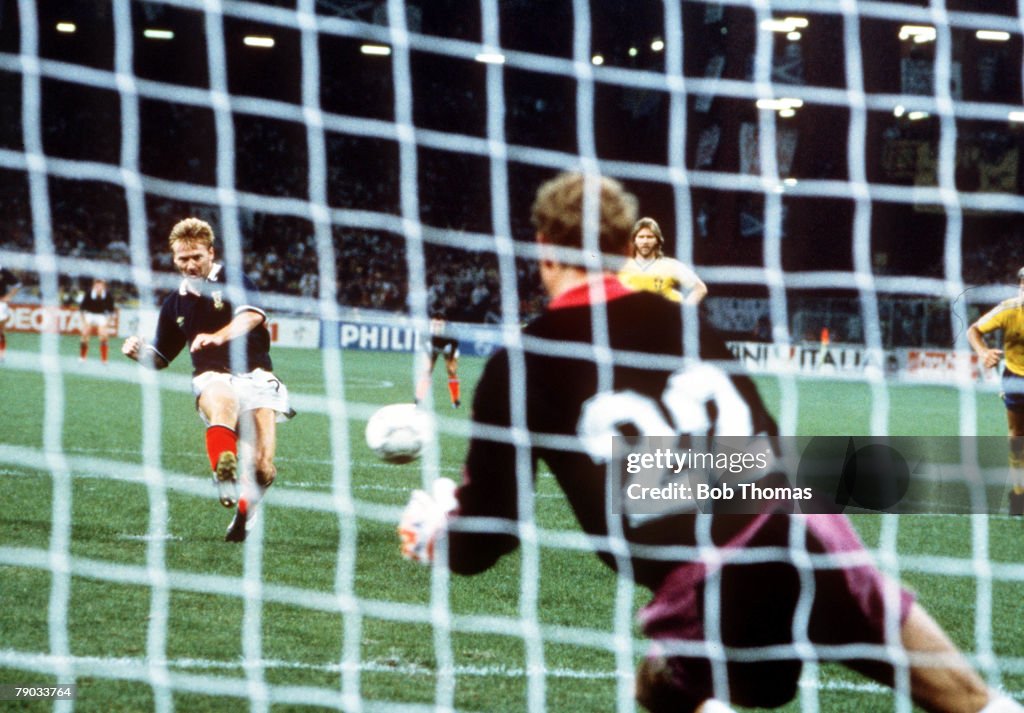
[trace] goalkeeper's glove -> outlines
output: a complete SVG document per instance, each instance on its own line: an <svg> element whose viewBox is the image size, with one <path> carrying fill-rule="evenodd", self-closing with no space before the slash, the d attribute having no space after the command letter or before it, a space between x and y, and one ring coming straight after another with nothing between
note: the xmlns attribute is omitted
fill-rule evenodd
<svg viewBox="0 0 1024 713"><path fill-rule="evenodd" d="M414 490L397 526L401 544L401 553L404 558L423 563L433 562L435 541L446 531L448 516L458 505L455 495L456 483L449 478L438 478L432 484L430 494L422 490Z"/></svg>

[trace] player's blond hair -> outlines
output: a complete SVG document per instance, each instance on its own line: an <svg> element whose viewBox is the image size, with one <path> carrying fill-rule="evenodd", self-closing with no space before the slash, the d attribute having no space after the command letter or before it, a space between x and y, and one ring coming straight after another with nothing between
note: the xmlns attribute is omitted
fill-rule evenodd
<svg viewBox="0 0 1024 713"><path fill-rule="evenodd" d="M214 244L215 238L213 230L209 223L198 218L190 217L180 221L173 226L169 238L169 244L172 248L178 242L198 243L210 248Z"/></svg>
<svg viewBox="0 0 1024 713"><path fill-rule="evenodd" d="M563 173L540 186L531 210L531 221L537 231L553 244L574 248L583 248L584 197L586 180L581 173ZM599 246L602 254L625 255L630 238L630 227L636 219L638 203L636 197L626 191L618 181L605 177L596 177L599 182L600 208Z"/></svg>
<svg viewBox="0 0 1024 713"><path fill-rule="evenodd" d="M638 233L645 228L649 229L654 235L656 239L656 244L655 253L656 257L663 257L664 238L659 225L653 218L647 217L642 217L634 225L631 231L630 237L631 253L634 258L637 253L635 239Z"/></svg>

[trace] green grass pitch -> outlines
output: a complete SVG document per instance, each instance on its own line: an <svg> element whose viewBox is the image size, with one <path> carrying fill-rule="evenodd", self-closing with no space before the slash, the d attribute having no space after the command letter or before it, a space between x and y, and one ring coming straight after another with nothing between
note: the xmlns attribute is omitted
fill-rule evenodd
<svg viewBox="0 0 1024 713"><path fill-rule="evenodd" d="M276 373L288 384L300 416L278 429L278 482L266 498L261 549L254 552L221 541L231 514L219 506L207 473L202 427L193 410L184 356L151 387L139 386L134 366L113 352L111 366L77 362L77 339L57 338L60 360L43 359L39 337L9 334L9 358L0 368L0 684L55 684L53 652L69 652L79 688L75 712L148 711L156 707L153 681L171 680L175 711L250 711L246 696L267 693L269 712L339 710L345 693L361 696L365 710L429 709L438 690L452 680L458 710L523 712L540 690L548 711L612 711L624 688L608 645L616 624L616 579L594 556L569 549L542 546L536 606L541 624L543 690L528 685L529 641L511 631L522 607L520 552L478 578L451 578L447 586L454 626L449 659L455 678L441 676L430 606L432 588L443 591L428 569L400 559L394 521L410 490L422 482L424 461L397 467L377 462L361 440L366 416L375 405L412 400L414 373L410 355L346 352L340 356L344 378L330 393L319 351L275 349ZM1016 696L1024 689L1024 642L1019 635L1023 576L1017 569L1024 535L1019 521L997 516L855 517L855 523L870 547L895 542L898 556L892 566L985 674ZM798 380L800 434L867 434L871 387L836 381ZM894 385L888 392L893 433L955 436L960 395L953 389ZM805 675L804 701L815 697L823 711L895 711L893 694L838 667L823 665ZM434 402L445 423L436 461L442 475L458 478L469 409L451 410L440 363L435 376ZM552 478L541 475L536 503L539 524L547 531L573 531L575 523ZM976 396L980 434L1004 434L1002 406L991 392ZM463 401L468 404L483 361L462 359ZM769 377L758 381L769 407L777 413L784 385ZM0 703L0 710L54 710L53 702ZM348 410L335 413L333 430L324 395L342 394ZM146 452L168 477L162 481L144 468ZM347 452L350 469L332 460L332 446ZM646 592L634 591L634 609L645 601ZM800 699L783 710L802 711ZM351 491L352 500L330 494Z"/></svg>

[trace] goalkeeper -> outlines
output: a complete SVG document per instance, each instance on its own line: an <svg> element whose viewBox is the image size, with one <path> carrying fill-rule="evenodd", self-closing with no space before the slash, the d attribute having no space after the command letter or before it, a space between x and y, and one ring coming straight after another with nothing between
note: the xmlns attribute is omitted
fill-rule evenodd
<svg viewBox="0 0 1024 713"><path fill-rule="evenodd" d="M1017 272L1018 295L1002 302L972 324L967 331L968 339L984 368L996 368L1005 355L1005 363L1002 375L1002 397L1006 410L1010 443L1009 459L1012 484L1009 496L1009 515L1014 516L1024 516L1024 267ZM1003 349L989 347L984 336L996 330L1003 330Z"/></svg>
<svg viewBox="0 0 1024 713"><path fill-rule="evenodd" d="M724 342L702 324L699 331L700 359L683 359L684 326L697 323L696 315L653 293L628 291L611 272L588 269L572 262L583 247L584 222L598 229L601 253L623 255L636 212L636 200L612 180L565 174L541 186L532 209L543 284L552 299L546 312L525 329L527 352L500 351L488 361L473 398L473 431L462 485L455 492L443 479L436 482L433 495L416 491L399 525L405 557L431 561L438 536L447 536L448 567L459 574L481 573L518 546L520 487L531 487L537 459L545 459L603 562L654 592L638 618L654 645L637 672L637 699L651 711L723 711L727 702L747 706L778 707L796 696L802 661L793 647L796 607L803 594L813 595L813 605L798 637L819 646L818 658L842 658L845 645L857 645L857 660L844 660L849 666L891 686L894 680L893 656L909 655L912 696L925 710L992 713L1024 709L990 691L920 604L876 569L845 516L838 515L698 515L690 511L634 523L627 517L611 514L605 465L614 428L674 415L682 430L743 436L776 431L751 379L716 365L730 358ZM807 577L784 555L792 544L830 562ZM711 557L688 560L660 548L707 544L709 538L718 547ZM720 591L719 616L704 615L705 588L712 580ZM707 657L707 641L724 643L710 647L727 657L724 666ZM652 355L651 365L638 364L637 353ZM792 528L794 516L803 518L803 528ZM524 424L531 442L519 441Z"/></svg>
<svg viewBox="0 0 1024 713"><path fill-rule="evenodd" d="M292 417L287 388L272 372L266 312L257 304L255 289L247 277L235 278L215 259L214 234L209 223L190 217L173 226L169 239L174 263L183 277L180 287L163 300L154 341L147 345L136 335L124 340L122 354L154 369L165 369L182 350L188 347L193 365L192 385L197 409L206 426L206 448L221 504L236 511L226 531L225 541L242 542L255 521L259 501L275 479L276 421ZM244 444L252 445L252 473L239 473L239 430ZM239 474L244 476L239 494ZM242 463L248 470L248 457Z"/></svg>

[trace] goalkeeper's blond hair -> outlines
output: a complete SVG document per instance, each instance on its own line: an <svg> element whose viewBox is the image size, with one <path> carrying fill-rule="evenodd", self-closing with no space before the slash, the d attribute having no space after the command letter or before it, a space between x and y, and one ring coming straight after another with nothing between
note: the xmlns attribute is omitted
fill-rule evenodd
<svg viewBox="0 0 1024 713"><path fill-rule="evenodd" d="M183 242L200 244L206 247L213 247L215 237L212 227L207 222L195 217L188 217L175 224L171 230L168 242L172 250L176 243Z"/></svg>
<svg viewBox="0 0 1024 713"><path fill-rule="evenodd" d="M587 177L578 173L563 173L543 184L538 190L531 212L531 219L535 228L553 244L571 248L583 248L584 195ZM599 247L602 254L619 256L625 255L631 238L630 231L636 219L638 203L636 197L626 191L618 181L605 177L589 177L599 182Z"/></svg>

